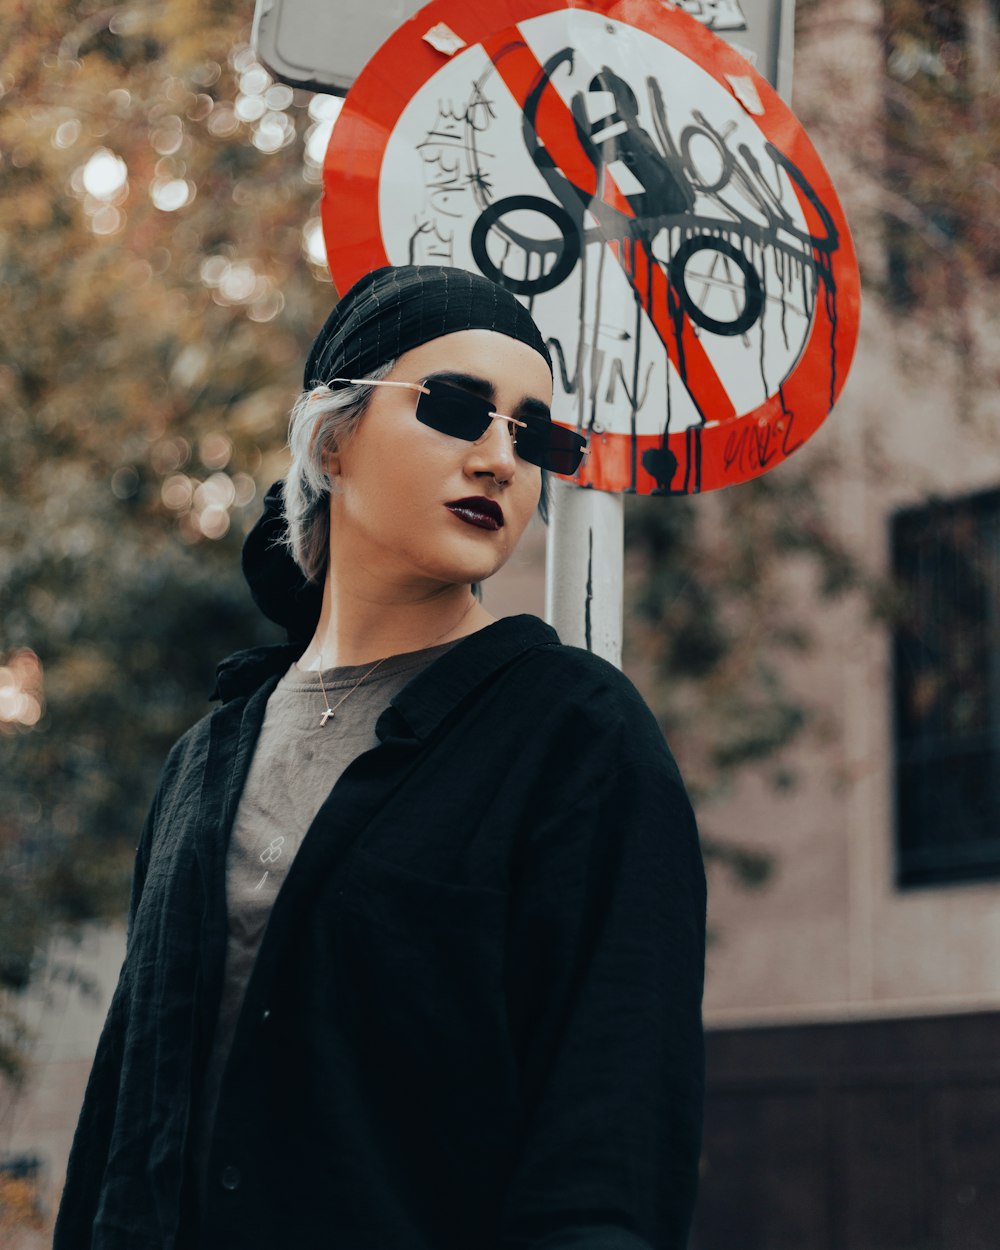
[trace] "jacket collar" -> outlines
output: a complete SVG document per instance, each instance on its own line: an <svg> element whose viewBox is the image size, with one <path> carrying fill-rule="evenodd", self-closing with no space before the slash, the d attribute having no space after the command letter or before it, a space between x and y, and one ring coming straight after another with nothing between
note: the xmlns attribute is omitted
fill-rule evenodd
<svg viewBox="0 0 1000 1250"><path fill-rule="evenodd" d="M536 616L525 614L502 618L464 638L405 686L393 699L375 727L380 740L402 735L425 739L454 707L518 655L537 646L560 643L556 631ZM250 695L268 679L283 674L304 650L304 642L286 645L260 647L235 653L219 664L213 699L229 700Z"/></svg>
<svg viewBox="0 0 1000 1250"><path fill-rule="evenodd" d="M522 614L500 619L488 626L467 636L405 686L390 702L390 706L413 735L422 740L428 737L438 725L462 700L523 652L542 645L559 643L559 636L552 627L533 615ZM384 714L376 726L376 732L383 741L393 730L392 720Z"/></svg>
<svg viewBox="0 0 1000 1250"><path fill-rule="evenodd" d="M216 672L216 685L209 699L228 702L236 698L249 696L269 678L282 675L303 652L306 644L302 643L264 646L239 651L224 659L218 666Z"/></svg>

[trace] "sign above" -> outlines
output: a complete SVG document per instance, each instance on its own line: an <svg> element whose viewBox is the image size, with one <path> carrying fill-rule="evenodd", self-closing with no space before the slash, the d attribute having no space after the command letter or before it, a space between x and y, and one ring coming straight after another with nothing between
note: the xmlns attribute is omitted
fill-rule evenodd
<svg viewBox="0 0 1000 1250"><path fill-rule="evenodd" d="M591 435L591 452L575 481L604 490L683 495L730 485L771 469L800 446L825 419L843 385L856 341L859 300L857 264L840 205L816 152L787 106L741 56L689 15L654 0L436 0L391 37L358 78L333 132L325 167L324 231L331 274L341 291L374 266L390 263L438 263L478 270L522 297L550 342L556 369L554 418Z"/></svg>
<svg viewBox="0 0 1000 1250"><path fill-rule="evenodd" d="M421 0L378 0L375 4L359 6L355 0L256 0L251 42L259 59L276 78L295 87L344 96L366 62L399 25L422 7ZM678 6L750 56L756 68L787 98L790 90L794 0L678 0Z"/></svg>

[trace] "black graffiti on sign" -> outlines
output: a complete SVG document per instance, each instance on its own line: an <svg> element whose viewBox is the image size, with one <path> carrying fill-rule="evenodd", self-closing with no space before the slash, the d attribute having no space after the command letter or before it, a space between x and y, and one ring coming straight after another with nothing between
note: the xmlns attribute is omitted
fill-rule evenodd
<svg viewBox="0 0 1000 1250"><path fill-rule="evenodd" d="M437 99L416 146L423 173L423 201L415 214L409 242L410 262L464 263L455 249L459 236L482 272L531 302L574 278L579 281L579 326L576 340L549 339L559 384L574 399L578 426L600 435L603 406L628 412L632 435L648 395L658 353L647 350L652 309L654 337L672 335L661 448L644 454L643 465L664 492L699 489L700 426L673 453L669 447L678 382L686 388L683 422L689 425L692 404L702 423L714 415L689 386L685 341L711 335L759 345L759 371L765 395L777 395L784 409L783 383L797 361L819 299L831 325L829 394L831 406L836 386L836 295L832 259L840 243L835 222L804 174L789 157L763 138L755 150L739 139L737 121L715 125L698 108L668 111L658 80L646 76L635 84L605 64L581 90L565 91L567 134L585 156L586 176L561 169L539 135L538 114L545 92L574 73L575 52L566 46L541 65L522 106L521 141L548 194L503 196L497 190L510 176L497 152L507 147L499 133L496 64L487 65L465 98ZM634 288L634 308L623 322L620 305L607 302L608 266L620 265ZM607 202L604 187L611 179L629 207ZM652 303L651 272L659 269L659 308ZM744 449L731 460L734 466L752 453ZM633 438L632 486L637 468Z"/></svg>
<svg viewBox="0 0 1000 1250"><path fill-rule="evenodd" d="M474 255L477 263L500 282L517 281L524 295L552 289L549 276L553 264L563 269L562 258L567 252L579 256L588 243L637 240L666 242L672 279L683 278L686 263L697 250L747 256L736 263L746 278L747 268L764 269L754 254L771 248L786 286L796 279L804 280L806 297L815 289L808 280L817 276L826 287L833 283L828 260L840 243L835 223L802 171L768 140L764 146L772 168L766 172L746 143L731 149L728 142L733 126L718 130L698 109L676 137L670 126L659 83L653 78L646 79L656 139L640 124L637 97L628 82L607 66L590 81L589 92L612 96L615 108L603 118L590 120L583 92L575 92L571 106L577 137L593 166L599 187L603 171L622 164L641 189L624 192L632 214L625 214L588 189L576 185L557 165L534 129L539 101L558 69L573 70L574 50L567 47L550 58L524 106L523 138L533 163L566 213L558 233L540 240L517 230L504 220L506 214L529 208L556 221L549 202L539 197L508 197L488 204L489 224L526 255L525 272L517 277L491 259L479 230ZM801 189L823 226L820 235L800 226L785 201L782 171ZM696 148L710 147L718 169L706 170ZM693 212L698 197L708 201L715 213ZM734 196L738 194L758 214L751 217ZM742 311L727 325L742 324L746 312ZM718 322L703 327L721 333Z"/></svg>
<svg viewBox="0 0 1000 1250"><path fill-rule="evenodd" d="M795 310L810 325L817 298L823 298L831 327L829 395L831 407L836 387L836 292L831 258L840 244L835 222L802 171L770 141L763 141L764 164L747 144L732 140L736 122L717 128L698 109L686 114L684 124L672 125L656 78L644 80L653 132L642 125L636 92L626 79L606 65L591 78L587 92L575 91L569 105L577 139L595 175L589 187L578 186L556 163L535 128L540 101L556 75L573 73L574 50L566 47L547 60L525 102L522 129L526 149L552 196L486 197L471 239L473 258L483 273L528 298L557 288L579 267L597 283L597 312L586 326L581 298L581 333L574 360L558 340L552 344L563 387L578 394L586 370L590 413L580 411L580 423L593 429L599 389L604 379L594 375L602 320L601 283L606 243L618 244L624 257L638 245L646 247L665 274L669 316L678 326L684 316L703 333L743 338L759 324L761 378L766 393L780 392L784 379L766 378L763 313L768 299L780 306L779 332L790 351L787 315L793 294L802 307ZM638 398L644 390L638 367L642 312L638 302L630 346L636 369L620 358L607 376L609 391L624 384L631 393L633 433ZM732 300L732 316L710 311L694 296L700 284L703 294L713 287L727 289ZM605 201L601 181L610 175L621 188L629 213ZM811 208L816 229L803 224L797 196L788 202L789 179ZM530 233L514 224L515 214L532 216L541 228ZM599 244L596 272L588 254L589 244ZM768 291L767 260L778 278ZM663 446L670 431L670 392ZM670 481L656 473L662 489L670 489ZM675 361L684 381L684 361ZM594 116L594 101L605 107Z"/></svg>
<svg viewBox="0 0 1000 1250"><path fill-rule="evenodd" d="M480 139L495 119L494 104L482 90L481 83L476 83L468 100L463 103L438 100L435 115L416 150L421 162L425 202L409 239L409 263L424 260L454 265L455 223L485 204L491 189L489 175L483 165L494 156L480 147Z"/></svg>
<svg viewBox="0 0 1000 1250"><path fill-rule="evenodd" d="M572 274L580 255L581 237L570 214L559 205L535 196L519 195L509 197L488 206L480 215L473 228L470 242L473 256L484 275L492 277L515 294L539 295L560 285ZM504 215L526 210L536 213L548 219L558 232L559 242L554 265L532 277L526 274L523 278L517 278L494 265L487 252L487 235ZM519 246L536 246L515 231L512 241L517 241Z"/></svg>

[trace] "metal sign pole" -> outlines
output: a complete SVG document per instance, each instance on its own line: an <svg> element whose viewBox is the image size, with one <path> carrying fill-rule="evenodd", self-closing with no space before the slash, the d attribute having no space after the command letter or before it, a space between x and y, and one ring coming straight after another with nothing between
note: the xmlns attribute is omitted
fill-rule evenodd
<svg viewBox="0 0 1000 1250"><path fill-rule="evenodd" d="M545 615L564 643L585 648L621 668L623 608L624 495L581 488L556 480L551 481L550 508L547 537Z"/></svg>
<svg viewBox="0 0 1000 1250"><path fill-rule="evenodd" d="M623 627L624 495L579 488L555 479L552 485L546 548L545 616L565 644L583 647L621 668ZM788 102L791 96L794 29L794 0L743 0L743 7L731 1L727 7L748 21L750 36L746 26L717 32L737 44L751 45L759 70Z"/></svg>

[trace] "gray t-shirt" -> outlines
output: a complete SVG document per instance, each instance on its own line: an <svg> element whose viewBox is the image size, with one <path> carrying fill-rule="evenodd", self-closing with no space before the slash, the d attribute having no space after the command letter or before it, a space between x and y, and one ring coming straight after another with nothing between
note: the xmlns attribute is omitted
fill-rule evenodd
<svg viewBox="0 0 1000 1250"><path fill-rule="evenodd" d="M358 756L378 744L374 725L393 697L420 672L459 641L453 641L388 658L346 698L326 724L321 724L326 706L318 672L306 672L293 665L272 691L234 821L226 862L228 933L224 978L217 1021L193 1135L195 1169L200 1178L204 1176L210 1133L222 1078L244 996L275 899L295 855L322 804L345 769ZM372 669L372 663L323 670L322 680L332 708Z"/></svg>

